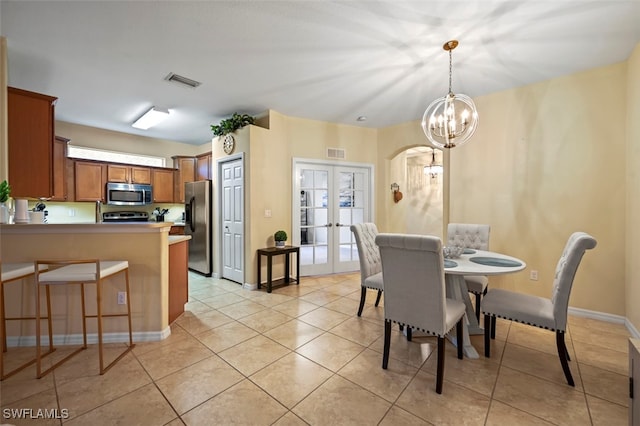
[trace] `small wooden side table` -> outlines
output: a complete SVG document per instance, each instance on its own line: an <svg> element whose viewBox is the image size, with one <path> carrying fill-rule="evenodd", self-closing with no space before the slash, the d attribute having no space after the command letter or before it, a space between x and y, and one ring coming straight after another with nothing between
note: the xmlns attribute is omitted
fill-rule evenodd
<svg viewBox="0 0 640 426"><path fill-rule="evenodd" d="M261 260L262 256L267 256L267 292L271 294L273 286L287 285L292 282L299 284L300 278L300 265L299 246L286 246L281 248L273 247L263 248L257 250L258 264L257 278L258 284L258 289L260 289L262 284L261 279ZM272 283L272 261L273 257L279 255L285 255L285 277ZM291 253L296 253L296 279L290 277L290 257Z"/></svg>

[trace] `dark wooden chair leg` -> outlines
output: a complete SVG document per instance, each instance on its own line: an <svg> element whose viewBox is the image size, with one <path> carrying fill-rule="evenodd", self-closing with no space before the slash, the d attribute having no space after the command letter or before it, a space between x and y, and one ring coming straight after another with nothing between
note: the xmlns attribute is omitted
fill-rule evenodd
<svg viewBox="0 0 640 426"><path fill-rule="evenodd" d="M491 319L490 332L491 330L491 339L495 339L496 330L496 326L497 318L494 316L492 316Z"/></svg>
<svg viewBox="0 0 640 426"><path fill-rule="evenodd" d="M564 339L564 333L556 330L556 338L557 348L561 364L567 381L570 386L575 386L570 369L568 363L567 354L567 350Z"/></svg>
<svg viewBox="0 0 640 426"><path fill-rule="evenodd" d="M442 392L443 383L444 363L445 358L444 349L444 337L438 337L438 346L437 369L436 388L436 392L440 395Z"/></svg>
<svg viewBox="0 0 640 426"><path fill-rule="evenodd" d="M402 332L403 332L404 328L404 325L400 324L398 324L399 328L399 331Z"/></svg>
<svg viewBox="0 0 640 426"><path fill-rule="evenodd" d="M458 322L456 325L457 350L457 352L458 359L463 359L463 344L464 346L463 339L463 321L465 317L463 316Z"/></svg>
<svg viewBox="0 0 640 426"><path fill-rule="evenodd" d="M376 308L378 306L381 298L382 292L382 290L378 290L378 291L375 304Z"/></svg>
<svg viewBox="0 0 640 426"><path fill-rule="evenodd" d="M485 357L489 358L490 356L490 340L491 326L492 320L490 315L485 314L484 317L484 339Z"/></svg>
<svg viewBox="0 0 640 426"><path fill-rule="evenodd" d="M412 341L412 328L408 326L407 327L407 335L406 333L407 339L408 341Z"/></svg>
<svg viewBox="0 0 640 426"><path fill-rule="evenodd" d="M476 293L475 296L475 311L478 322L480 321L480 311L481 295L478 293Z"/></svg>
<svg viewBox="0 0 640 426"><path fill-rule="evenodd" d="M360 317L365 303L366 298L367 288L365 287L361 287L361 297L358 311L357 316Z"/></svg>
<svg viewBox="0 0 640 426"><path fill-rule="evenodd" d="M390 345L391 329L391 321L387 320L385 320L385 328L384 343L382 368L387 370L388 362Z"/></svg>

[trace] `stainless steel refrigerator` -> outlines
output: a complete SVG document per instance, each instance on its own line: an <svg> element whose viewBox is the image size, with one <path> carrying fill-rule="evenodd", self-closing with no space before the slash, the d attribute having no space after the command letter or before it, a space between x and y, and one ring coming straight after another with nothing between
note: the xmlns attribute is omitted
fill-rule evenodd
<svg viewBox="0 0 640 426"><path fill-rule="evenodd" d="M212 207L211 203L212 195L212 180L205 180L203 181L189 182L185 183L185 234L191 236L189 243L189 259L188 263L189 269L200 273L206 276L212 276L212 231L211 227L212 213Z"/></svg>

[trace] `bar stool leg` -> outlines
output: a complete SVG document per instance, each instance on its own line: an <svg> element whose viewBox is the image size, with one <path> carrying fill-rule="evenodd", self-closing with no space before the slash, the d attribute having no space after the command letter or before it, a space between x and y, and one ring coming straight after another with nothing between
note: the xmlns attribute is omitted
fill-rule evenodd
<svg viewBox="0 0 640 426"><path fill-rule="evenodd" d="M102 375L104 370L103 353L103 337L102 316L102 312L101 305L102 301L101 294L101 280L98 280L96 284L97 315L98 338L99 354L100 371Z"/></svg>
<svg viewBox="0 0 640 426"><path fill-rule="evenodd" d="M88 346L87 338L86 315L85 294L84 283L81 283L81 304L82 316L83 338L83 349L86 349Z"/></svg>

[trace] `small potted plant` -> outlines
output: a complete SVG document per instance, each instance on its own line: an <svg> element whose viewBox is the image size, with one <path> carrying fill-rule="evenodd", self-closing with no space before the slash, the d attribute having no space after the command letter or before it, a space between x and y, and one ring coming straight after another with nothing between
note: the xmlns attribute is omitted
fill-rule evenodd
<svg viewBox="0 0 640 426"><path fill-rule="evenodd" d="M11 189L6 179L0 185L0 223L9 223L9 213L6 205L5 204L8 200L10 195Z"/></svg>
<svg viewBox="0 0 640 426"><path fill-rule="evenodd" d="M281 248L285 246L285 243L287 239L287 235L285 231L283 230L279 230L274 234L274 238L276 246L276 247Z"/></svg>

